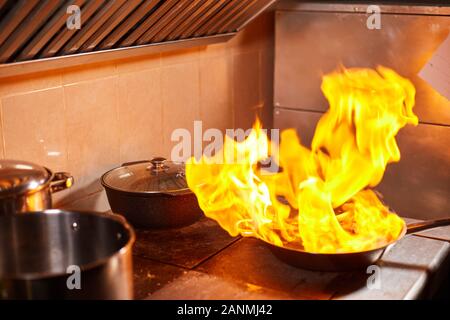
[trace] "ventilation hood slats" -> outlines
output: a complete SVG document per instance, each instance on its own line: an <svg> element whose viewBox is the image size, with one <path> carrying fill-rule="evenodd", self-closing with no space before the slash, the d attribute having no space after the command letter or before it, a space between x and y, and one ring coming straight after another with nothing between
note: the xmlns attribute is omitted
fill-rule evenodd
<svg viewBox="0 0 450 320"><path fill-rule="evenodd" d="M202 32L208 35L217 34L220 28L224 25L230 20L237 16L238 14L243 12L245 10L253 3L259 1L257 0L241 0L240 2L235 5L235 7L226 12L224 11L225 14L223 16L220 20L208 29L208 28Z"/></svg>
<svg viewBox="0 0 450 320"><path fill-rule="evenodd" d="M164 1L160 1L160 6L155 7L155 11L150 15L142 22L138 24L137 28L135 28L129 36L127 36L125 40L120 42L120 46L131 46L137 42L147 30L148 30L167 12L179 1L176 0L168 0Z"/></svg>
<svg viewBox="0 0 450 320"><path fill-rule="evenodd" d="M213 5L208 7L205 13L201 15L194 21L185 28L181 29L181 33L180 33L179 37L175 37L175 39L185 39L191 37L196 30L224 7L227 5L222 2L219 2L214 0L212 1ZM228 0L228 2L230 1L232 0Z"/></svg>
<svg viewBox="0 0 450 320"><path fill-rule="evenodd" d="M56 34L59 31L65 26L67 17L66 12L66 7L61 6L52 16L50 21L37 33L27 45L24 49L22 49L19 55L19 60L27 60L31 59L37 55L43 48ZM75 0L74 4L81 6L86 0Z"/></svg>
<svg viewBox="0 0 450 320"><path fill-rule="evenodd" d="M103 50L107 49L111 49L127 32L131 30L131 28L141 21L147 13L152 11L159 2L159 0L152 0L150 1L145 1L122 22L118 26L118 27L105 38L100 45L99 48Z"/></svg>
<svg viewBox="0 0 450 320"><path fill-rule="evenodd" d="M2 47L4 46L5 42L8 38L17 28L24 18L28 16L34 7L38 4L38 0L29 0L31 1L24 0L18 1L18 5L11 9L11 13L7 15L3 15L3 17L0 23L0 43L2 43ZM11 7L11 2L4 3L5 8Z"/></svg>
<svg viewBox="0 0 450 320"><path fill-rule="evenodd" d="M258 12L264 7L264 3L257 1L252 1L243 9L226 22L220 29L216 30L216 33L221 33L228 32L231 30L238 30L246 20L247 22L252 16L255 17L257 12Z"/></svg>
<svg viewBox="0 0 450 320"><path fill-rule="evenodd" d="M160 32L151 39L152 42L160 42L164 40L168 37L170 33L174 31L174 29L182 23L182 21L188 20L195 12L201 9L201 6L207 2L204 0L198 1L193 1L189 4L187 8L168 23L161 32Z"/></svg>
<svg viewBox="0 0 450 320"><path fill-rule="evenodd" d="M57 32L56 36L52 39L50 43L46 45L42 53L39 53L37 56L33 57L34 59L39 58L46 58L54 56L58 53L63 46L74 36L75 32L74 30L69 30L66 26L65 21L62 27L61 25L61 29ZM84 21L88 21L95 12L100 8L101 2L95 1L85 0L81 10L82 14L81 16ZM66 17L67 20L67 14ZM1 46L0 49L1 52Z"/></svg>
<svg viewBox="0 0 450 320"><path fill-rule="evenodd" d="M146 31L136 43L139 45L150 43L152 38L156 36L156 34L160 33L163 28L173 19L184 11L185 11L191 1L179 1L172 7L166 12L164 14L153 26Z"/></svg>
<svg viewBox="0 0 450 320"><path fill-rule="evenodd" d="M124 4L119 8L109 17L107 21L100 26L91 37L88 41L83 44L81 48L81 52L90 51L94 50L101 41L118 25L141 3L141 0L124 0L128 2L126 6Z"/></svg>
<svg viewBox="0 0 450 320"><path fill-rule="evenodd" d="M69 61L68 58L83 55L88 62L101 61L100 55L93 58L88 54L98 54L114 50L108 57L117 57L127 50L138 50L144 52L168 51L170 46L177 48L226 41L251 19L276 0L18 0L0 0L0 77L4 77L6 72L10 75L26 72L23 65L18 68L18 64L27 62L27 67L33 63L46 64L33 68L37 70L51 69L60 63L48 63L57 58L65 58L68 66L79 64L79 58ZM81 29L71 31L66 25L67 20L74 13L67 13L67 8L72 5L79 6L81 14Z"/></svg>

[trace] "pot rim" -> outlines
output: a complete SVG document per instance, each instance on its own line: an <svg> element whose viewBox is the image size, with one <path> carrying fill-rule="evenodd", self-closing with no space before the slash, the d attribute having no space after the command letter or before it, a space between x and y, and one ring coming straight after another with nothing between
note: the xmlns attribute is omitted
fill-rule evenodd
<svg viewBox="0 0 450 320"><path fill-rule="evenodd" d="M73 214L79 214L83 215L86 214L96 216L100 218L113 220L119 223L124 227L124 231L128 233L129 238L125 245L108 256L96 260L79 266L81 271L83 272L91 270L101 265L105 264L111 259L125 255L128 251L131 254L132 247L136 239L135 231L123 216L113 213L104 213L92 211L82 211L51 209L47 209L42 211L16 213L10 216L19 215L43 215L45 216L50 215ZM37 280L61 277L64 276L68 276L69 274L65 272L37 272L33 273L11 274L0 275L0 282L3 280Z"/></svg>
<svg viewBox="0 0 450 320"><path fill-rule="evenodd" d="M168 195L169 196L178 196L194 194L190 188L184 188L173 192L151 191L134 191L123 189L122 189L112 186L105 181L106 176L110 174L112 172L118 169L123 168L123 166L119 166L109 170L102 175L100 180L103 187L109 189L130 195L139 196L139 195L150 196Z"/></svg>

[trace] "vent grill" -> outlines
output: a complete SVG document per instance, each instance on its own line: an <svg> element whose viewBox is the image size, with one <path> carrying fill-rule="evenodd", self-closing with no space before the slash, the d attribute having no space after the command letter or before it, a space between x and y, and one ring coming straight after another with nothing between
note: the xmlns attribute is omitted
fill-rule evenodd
<svg viewBox="0 0 450 320"><path fill-rule="evenodd" d="M271 0L0 0L0 63L4 64L108 50L171 42L213 36L228 35L236 32L253 18L275 1ZM67 12L67 8L72 5L79 6L81 14L81 28L72 30L67 29L66 22L71 15Z"/></svg>

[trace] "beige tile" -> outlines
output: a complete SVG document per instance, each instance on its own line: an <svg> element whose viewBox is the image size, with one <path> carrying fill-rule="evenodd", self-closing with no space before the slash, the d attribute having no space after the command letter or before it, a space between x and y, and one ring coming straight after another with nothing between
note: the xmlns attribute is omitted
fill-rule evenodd
<svg viewBox="0 0 450 320"><path fill-rule="evenodd" d="M200 48L198 47L192 47L194 48L181 49L179 50L163 52L161 56L161 65L163 66L167 66L177 64L181 64L183 63L195 61L199 59L200 55Z"/></svg>
<svg viewBox="0 0 450 320"><path fill-rule="evenodd" d="M252 125L256 117L259 113L259 109L262 108L262 103L260 99L260 81L259 56L257 52L250 52L233 55L233 101L235 118L234 123L235 127L247 129L252 127Z"/></svg>
<svg viewBox="0 0 450 320"><path fill-rule="evenodd" d="M230 58L225 56L223 57L218 57L205 59L200 62L200 118L203 122L203 129L212 128L216 128L223 130L233 127L233 114L231 94L231 81Z"/></svg>
<svg viewBox="0 0 450 320"><path fill-rule="evenodd" d="M140 72L129 73L119 77L119 110L120 142L120 161L123 162L147 159L156 156L161 155L162 150L162 115L161 92L161 85L160 81L161 73L160 69L153 69Z"/></svg>
<svg viewBox="0 0 450 320"><path fill-rule="evenodd" d="M27 160L45 166L54 171L61 170L67 170L67 156L65 122L65 109L62 88L55 88L46 90L6 97L2 99L2 117L5 148L5 157L12 159Z"/></svg>
<svg viewBox="0 0 450 320"><path fill-rule="evenodd" d="M105 191L100 191L90 195L73 201L69 203L63 204L58 204L54 206L60 209L73 210L90 211L105 212L110 211L110 208Z"/></svg>
<svg viewBox="0 0 450 320"><path fill-rule="evenodd" d="M120 74L132 72L136 72L160 67L161 63L161 56L160 52L155 54L145 56L126 59L116 61L117 72Z"/></svg>
<svg viewBox="0 0 450 320"><path fill-rule="evenodd" d="M200 58L203 59L207 59L215 57L221 57L229 55L231 51L229 46L227 42L223 42L225 43L219 43L206 46L200 47Z"/></svg>
<svg viewBox="0 0 450 320"><path fill-rule="evenodd" d="M52 88L56 87L61 86L61 75L59 71L49 71L47 72L38 73L21 76L5 78L0 79L0 97L3 97L11 95L15 95L19 93L25 93L40 90Z"/></svg>
<svg viewBox="0 0 450 320"><path fill-rule="evenodd" d="M119 126L117 110L117 78L108 78L99 80L85 82L64 87L65 91L66 111L66 125L68 145L68 162L70 171L75 175L75 184L69 198L62 201L66 202L86 196L102 189L98 179L103 173L119 164Z"/></svg>
<svg viewBox="0 0 450 320"><path fill-rule="evenodd" d="M184 128L192 132L194 120L199 119L199 67L198 62L194 62L162 68L162 87L163 119L163 156L170 157L172 147L178 142L171 142L171 133L176 129Z"/></svg>
<svg viewBox="0 0 450 320"><path fill-rule="evenodd" d="M62 81L64 85L77 83L84 81L110 77L116 74L116 68L115 63L109 62L107 63L100 63L90 64L86 66L78 66L73 68L65 69L62 74Z"/></svg>

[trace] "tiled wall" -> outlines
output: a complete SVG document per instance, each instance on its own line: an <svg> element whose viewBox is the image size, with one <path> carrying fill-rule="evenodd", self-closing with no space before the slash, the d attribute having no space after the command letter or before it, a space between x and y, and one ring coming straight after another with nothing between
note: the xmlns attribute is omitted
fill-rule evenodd
<svg viewBox="0 0 450 320"><path fill-rule="evenodd" d="M262 15L227 43L112 62L0 80L1 126L2 143L0 147L0 156L4 158L23 159L47 166L54 171L68 171L75 176L75 184L72 189L54 195L57 207L104 211L109 209L99 178L104 172L127 161L146 159L159 155L169 157L172 144L169 137L173 129L182 127L192 130L194 120L202 120L204 129L211 127L222 129L236 127L249 128L258 113L266 127L271 127L273 63L273 13L269 12Z"/></svg>

